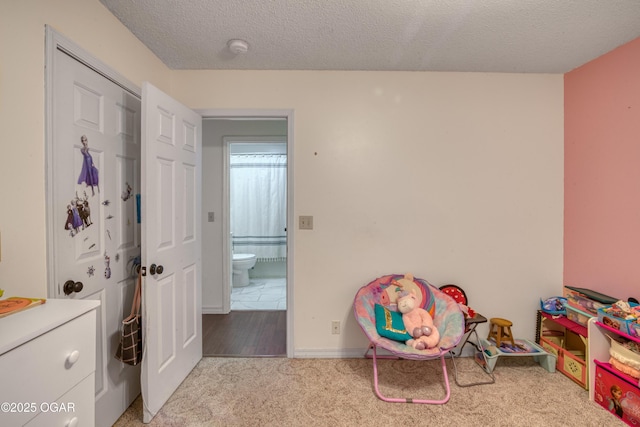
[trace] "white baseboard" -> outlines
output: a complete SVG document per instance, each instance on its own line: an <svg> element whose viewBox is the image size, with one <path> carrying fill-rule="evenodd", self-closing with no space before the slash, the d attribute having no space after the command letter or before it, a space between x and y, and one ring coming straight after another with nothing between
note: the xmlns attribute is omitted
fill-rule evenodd
<svg viewBox="0 0 640 427"><path fill-rule="evenodd" d="M204 307L203 305L202 310L202 314L227 314L229 313L225 313L222 309L222 307Z"/></svg>
<svg viewBox="0 0 640 427"><path fill-rule="evenodd" d="M363 358L366 348L356 348L354 349L294 349L294 358L318 358L322 359L335 358Z"/></svg>
<svg viewBox="0 0 640 427"><path fill-rule="evenodd" d="M361 358L365 356L366 348L350 348L348 349L294 349L294 358L317 358L321 359L326 358ZM475 350L470 346L466 346L460 357L473 357ZM391 352L381 348L377 348L377 356L393 356L395 355ZM450 355L445 356L450 358Z"/></svg>

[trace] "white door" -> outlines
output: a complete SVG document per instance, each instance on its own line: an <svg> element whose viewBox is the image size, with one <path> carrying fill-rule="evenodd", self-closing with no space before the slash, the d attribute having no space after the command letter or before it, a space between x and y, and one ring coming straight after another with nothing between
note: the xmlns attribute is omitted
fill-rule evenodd
<svg viewBox="0 0 640 427"><path fill-rule="evenodd" d="M96 425L111 426L140 393L140 367L124 365L113 357L116 351L121 320L129 313L135 282L131 272L131 261L139 255L140 231L136 213L136 194L140 192L140 99L56 48L53 58L52 129L51 146L47 147L50 160L48 174L51 188L49 212L51 216L49 230L53 286L49 298L92 299L101 301L97 316L97 340L95 386L96 408Z"/></svg>
<svg viewBox="0 0 640 427"><path fill-rule="evenodd" d="M142 392L144 404L144 423L149 422L202 357L201 259L201 195L202 117L146 82L142 85L142 218L142 259L146 274L143 284L143 295L145 339L142 367Z"/></svg>

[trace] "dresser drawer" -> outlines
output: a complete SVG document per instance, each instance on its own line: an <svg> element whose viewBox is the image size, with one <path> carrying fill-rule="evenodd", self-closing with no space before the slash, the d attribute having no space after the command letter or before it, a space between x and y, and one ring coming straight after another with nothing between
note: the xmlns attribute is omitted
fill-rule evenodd
<svg viewBox="0 0 640 427"><path fill-rule="evenodd" d="M89 376L94 377L96 354L95 330L96 326L96 315L94 309L29 341L0 356L0 367L2 367L2 387L0 387L0 402L14 402L23 404L35 404L36 412L2 413L0 420L2 425L22 425L39 413L42 404L54 402L67 392ZM93 386L90 391L90 396L93 402L95 392Z"/></svg>
<svg viewBox="0 0 640 427"><path fill-rule="evenodd" d="M95 375L91 374L81 382L51 405L47 404L42 406L42 412L25 425L29 427L61 427L74 426L81 427L94 426L95 422Z"/></svg>

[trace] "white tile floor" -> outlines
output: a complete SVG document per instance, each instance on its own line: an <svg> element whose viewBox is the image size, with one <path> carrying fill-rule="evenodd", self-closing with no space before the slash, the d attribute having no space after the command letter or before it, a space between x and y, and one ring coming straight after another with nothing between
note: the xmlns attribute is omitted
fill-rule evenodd
<svg viewBox="0 0 640 427"><path fill-rule="evenodd" d="M231 300L231 310L286 310L286 278L251 278L249 286L237 288L232 287Z"/></svg>

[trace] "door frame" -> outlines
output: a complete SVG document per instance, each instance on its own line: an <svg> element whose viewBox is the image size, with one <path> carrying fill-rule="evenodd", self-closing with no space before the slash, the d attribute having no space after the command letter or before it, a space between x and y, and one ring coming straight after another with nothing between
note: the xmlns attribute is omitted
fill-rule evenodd
<svg viewBox="0 0 640 427"><path fill-rule="evenodd" d="M91 55L78 45L55 30L50 25L45 25L45 186L46 202L45 206L46 226L47 274L47 282L48 298L59 298L61 294L58 283L56 283L56 256L54 248L54 232L56 224L53 223L53 190L54 180L52 164L53 156L52 151L55 125L53 115L54 65L55 51L60 50L138 98L141 99L141 89L106 64Z"/></svg>
<svg viewBox="0 0 640 427"><path fill-rule="evenodd" d="M231 199L230 188L231 184L230 179L230 162L231 150L230 146L232 143L243 142L252 144L287 143L288 139L286 135L262 136L247 136L233 135L233 136L223 136L223 201L222 206L225 235L230 243L225 246L229 254L233 254L233 241L230 235L230 223L231 219L230 200ZM232 291L232 279L229 273L229 277L225 277L225 289L227 290L223 301L223 309L225 313L230 312L230 288ZM232 259L230 259L231 264L226 263L225 266L232 269ZM287 203L289 202L288 195L288 187L287 190ZM287 244L288 246L288 234L286 234ZM289 156L286 152L287 160ZM289 172L287 169L287 179ZM288 267L288 257L286 263Z"/></svg>
<svg viewBox="0 0 640 427"><path fill-rule="evenodd" d="M202 115L203 121L209 119L250 118L256 120L278 118L287 119L287 218L286 225L287 229L286 302L286 350L288 358L294 358L294 347L293 343L294 331L293 313L294 265L294 240L295 235L294 204L294 109L196 109L195 111ZM225 238L223 249L223 268L221 280L224 284L222 292L223 311L227 314L230 310L230 303L231 263L232 258L231 243L230 238ZM223 189L223 202L222 209L225 214L222 227L223 236L229 236L230 230L229 212L228 153L225 145L223 157L224 178Z"/></svg>

